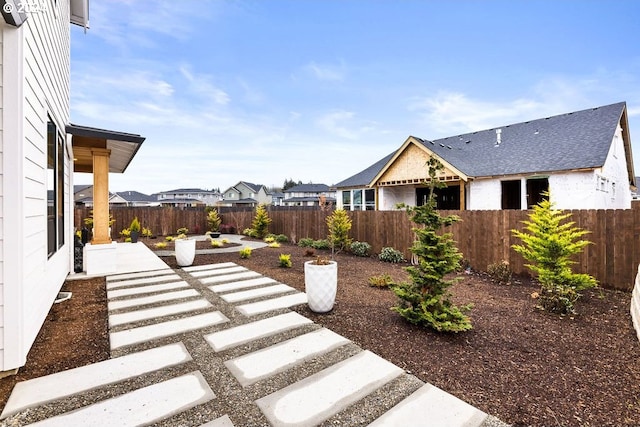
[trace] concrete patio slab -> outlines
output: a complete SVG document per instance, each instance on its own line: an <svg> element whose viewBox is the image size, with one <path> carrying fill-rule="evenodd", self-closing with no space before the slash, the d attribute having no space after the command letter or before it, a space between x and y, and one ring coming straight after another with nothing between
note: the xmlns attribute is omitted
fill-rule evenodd
<svg viewBox="0 0 640 427"><path fill-rule="evenodd" d="M370 427L391 427L409 425L420 427L436 426L441 427L480 427L489 415L446 392L430 384L426 384L372 423Z"/></svg>
<svg viewBox="0 0 640 427"><path fill-rule="evenodd" d="M149 320L165 316L173 315L208 308L213 306L205 299L197 300L151 308L138 310L130 312L109 315L109 327L117 326L129 323L145 320Z"/></svg>
<svg viewBox="0 0 640 427"><path fill-rule="evenodd" d="M274 284L276 285L232 293L225 294L221 296L223 300L230 303L234 303L251 299L268 296L291 292L297 292L296 289L284 284Z"/></svg>
<svg viewBox="0 0 640 427"><path fill-rule="evenodd" d="M199 278L212 276L216 276L235 273L244 272L248 271L248 269L244 267L240 266L236 266L232 267L223 268L215 269L211 269L189 272L191 276Z"/></svg>
<svg viewBox="0 0 640 427"><path fill-rule="evenodd" d="M206 270L212 270L217 269L237 266L237 264L232 262L223 262L225 263L220 263L203 265L195 266L183 267L182 269L187 272L192 272Z"/></svg>
<svg viewBox="0 0 640 427"><path fill-rule="evenodd" d="M63 398L68 396L120 381L191 360L189 353L181 342L128 355L33 379L16 384L0 418L1 419L27 408Z"/></svg>
<svg viewBox="0 0 640 427"><path fill-rule="evenodd" d="M245 272L235 273L218 276L202 278L200 280L201 283L207 285L236 281L244 279L256 278L261 276L259 273L251 271L247 271Z"/></svg>
<svg viewBox="0 0 640 427"><path fill-rule="evenodd" d="M165 269L156 270L150 271L145 271L129 273L119 274L115 274L107 276L106 279L107 282L124 280L137 278L155 276L172 275L176 273L170 268Z"/></svg>
<svg viewBox="0 0 640 427"><path fill-rule="evenodd" d="M307 303L307 296L304 292L295 294L258 302L241 305L236 307L239 312L246 316L251 316L284 308L289 308L293 306Z"/></svg>
<svg viewBox="0 0 640 427"><path fill-rule="evenodd" d="M81 426L103 427L145 425L156 422L210 400L216 396L208 385L200 372L194 372L133 391L120 396L87 406L80 409L32 424L33 427L58 427Z"/></svg>
<svg viewBox="0 0 640 427"><path fill-rule="evenodd" d="M323 328L297 337L258 351L228 361L224 364L244 387L262 379L283 371L312 358L328 352L349 342L349 340L327 329Z"/></svg>
<svg viewBox="0 0 640 427"><path fill-rule="evenodd" d="M177 282L172 282L160 284L148 284L144 286L139 286L113 290L107 290L107 298L111 300L111 299L128 296L153 293L190 287L186 281L175 281Z"/></svg>
<svg viewBox="0 0 640 427"><path fill-rule="evenodd" d="M298 426L303 427L318 424L402 374L402 369L369 351L365 350L354 356L269 395L257 400L256 403L273 426Z"/></svg>
<svg viewBox="0 0 640 427"><path fill-rule="evenodd" d="M148 277L148 276L137 278L129 279L118 281L108 281L106 287L109 290L118 288L134 286L141 285L164 282L173 281L178 281L182 278L178 275L174 273L173 274L154 276Z"/></svg>
<svg viewBox="0 0 640 427"><path fill-rule="evenodd" d="M199 292L194 289L187 289L180 291L163 293L149 296L108 302L108 310L111 311L119 309L129 308L163 302L168 302L173 300L199 296L201 296Z"/></svg>
<svg viewBox="0 0 640 427"><path fill-rule="evenodd" d="M275 280L267 277L259 277L254 279L243 280L235 282L218 285L211 286L207 287L212 291L218 293L222 293L242 289L251 288L263 285L277 283Z"/></svg>
<svg viewBox="0 0 640 427"><path fill-rule="evenodd" d="M218 311L165 322L110 333L111 350L125 346L153 340L182 333L220 324L228 321L228 318Z"/></svg>
<svg viewBox="0 0 640 427"><path fill-rule="evenodd" d="M311 320L295 312L292 312L280 315L219 331L205 336L205 339L213 349L217 352L257 339L269 336L305 325L314 323Z"/></svg>

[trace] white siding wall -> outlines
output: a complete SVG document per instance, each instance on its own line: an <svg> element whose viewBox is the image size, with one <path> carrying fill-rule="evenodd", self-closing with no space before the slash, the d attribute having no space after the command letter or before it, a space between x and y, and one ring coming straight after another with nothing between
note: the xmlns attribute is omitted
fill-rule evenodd
<svg viewBox="0 0 640 427"><path fill-rule="evenodd" d="M32 13L25 24L19 29L4 29L5 35L9 30L21 35L22 51L21 107L22 113L21 123L3 123L3 128L15 126L20 128L16 135L21 135L14 143L20 148L11 151L12 159L4 159L5 168L10 161L17 165L5 179L11 179L14 190L8 191L7 184L2 187L3 202L12 206L13 215L2 215L5 221L4 230L17 230L5 234L1 259L6 263L11 260L11 271L2 271L4 303L15 307L9 316L5 313L4 321L5 333L2 345L5 356L0 371L16 368L24 364L28 352L69 270L70 262L71 228L69 159L65 157L65 244L48 260L47 253L47 123L49 115L64 137L65 126L69 121L69 88L70 54L69 1L47 2L47 12ZM10 338L6 334L11 327Z"/></svg>
<svg viewBox="0 0 640 427"><path fill-rule="evenodd" d="M604 193L596 191L596 174L592 171L584 172L560 173L549 176L549 185L551 196L551 201L556 209L602 209L606 207Z"/></svg>
<svg viewBox="0 0 640 427"><path fill-rule="evenodd" d="M416 192L414 187L410 186L401 186L393 187L380 187L379 192L379 210L396 210L396 204L400 203L404 203L408 205L414 206L416 202Z"/></svg>
<svg viewBox="0 0 640 427"><path fill-rule="evenodd" d="M626 162L626 155L622 135L622 128L618 126L613 142L602 170L602 175L608 180L609 186L609 193L607 197L607 208L612 209L631 209L631 193Z"/></svg>
<svg viewBox="0 0 640 427"><path fill-rule="evenodd" d="M469 182L468 203L467 205L469 210L497 210L501 209L501 184L499 180L495 179L480 179Z"/></svg>
<svg viewBox="0 0 640 427"><path fill-rule="evenodd" d="M2 125L4 113L3 106L3 84L4 80L3 75L3 39L4 29L0 26L0 189L2 188L2 180L4 175L2 158L3 152L3 125ZM3 371L2 367L4 363L4 295L3 276L2 271L4 264L2 253L0 252L0 371ZM3 245L4 238L3 233L3 217L2 212L3 208L2 191L0 190L0 251Z"/></svg>

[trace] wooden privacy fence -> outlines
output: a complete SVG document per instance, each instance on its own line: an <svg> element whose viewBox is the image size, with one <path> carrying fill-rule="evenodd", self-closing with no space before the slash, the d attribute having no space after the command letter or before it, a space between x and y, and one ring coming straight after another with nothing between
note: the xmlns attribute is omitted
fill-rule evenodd
<svg viewBox="0 0 640 427"><path fill-rule="evenodd" d="M576 259L575 271L592 275L605 287L626 290L632 290L640 257L640 203L634 203L631 210L581 210L567 211L572 214L571 219L579 227L591 232L585 237L592 242ZM530 211L504 210L500 211L441 211L441 215L456 214L462 219L446 230L452 233L464 258L474 269L485 271L490 264L506 260L516 274L528 273L524 259L510 247L514 244L519 244L520 240L512 236L511 229L522 229ZM351 237L355 240L368 242L376 254L387 245L400 250L409 258L413 238L412 223L404 211L360 211L348 213L352 220ZM203 233L207 230L206 215L203 208L140 207L117 208L110 210L115 220L114 237L122 229L128 227L134 216L139 218L142 226L150 228L157 235L175 234L177 228L185 226L193 233ZM318 210L293 210L269 209L269 215L272 220L269 232L286 235L295 243L305 236L318 239L327 237L326 217L330 213ZM253 211L220 209L223 224L233 224L239 232L251 226ZM76 208L75 227L82 227L82 218L89 215L89 208Z"/></svg>

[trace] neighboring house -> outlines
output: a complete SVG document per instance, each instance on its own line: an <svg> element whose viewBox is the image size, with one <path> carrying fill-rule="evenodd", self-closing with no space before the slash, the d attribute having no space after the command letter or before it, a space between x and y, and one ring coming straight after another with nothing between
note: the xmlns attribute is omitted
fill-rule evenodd
<svg viewBox="0 0 640 427"><path fill-rule="evenodd" d="M543 199L543 193L548 191L555 206L560 209L629 209L631 204L631 191L636 189L626 104L622 102L614 104L431 141L411 136L394 152L357 174L337 184L339 207L352 210L366 209L391 210L399 203L422 205L428 196L428 188L423 184L428 178L426 162L432 155L440 160L445 168L438 177L447 187L437 190L438 209L498 210L503 209L529 209Z"/></svg>
<svg viewBox="0 0 640 427"><path fill-rule="evenodd" d="M207 206L205 202L201 200L189 198L174 198L172 199L167 199L156 201L158 203L162 206L181 207L179 208L190 207L203 207Z"/></svg>
<svg viewBox="0 0 640 427"><path fill-rule="evenodd" d="M274 191L270 193L272 201L272 205L277 206L283 206L283 201L285 197L284 193L281 191Z"/></svg>
<svg viewBox="0 0 640 427"><path fill-rule="evenodd" d="M156 197L148 195L135 191L125 191L123 192L117 192L112 194L109 200L110 206L129 206L133 207L146 206L159 206L160 204Z"/></svg>
<svg viewBox="0 0 640 427"><path fill-rule="evenodd" d="M93 243L110 248L108 236L108 172L124 172L144 138L139 136L69 124L70 50L70 23L88 27L88 0L43 1L37 12L26 14L16 12L23 3L16 0L0 0L2 15L0 22L0 171L2 178L0 185L0 374L13 373L26 363L26 357L45 319L65 280L74 267L74 171L93 173L96 231Z"/></svg>
<svg viewBox="0 0 640 427"><path fill-rule="evenodd" d="M167 205L172 206L197 205L203 204L209 206L217 205L222 199L222 195L218 191L188 188L161 192L157 194L157 199L163 206Z"/></svg>
<svg viewBox="0 0 640 427"><path fill-rule="evenodd" d="M284 195L283 206L319 206L321 200L325 203L330 203L335 205L336 201L335 195L336 195L335 191L331 190L330 187L324 184L299 184L284 191Z"/></svg>
<svg viewBox="0 0 640 427"><path fill-rule="evenodd" d="M245 181L241 181L224 191L223 196L222 206L245 206L254 207L260 204L268 205L272 204L272 197L268 192L264 185L250 183Z"/></svg>
<svg viewBox="0 0 640 427"><path fill-rule="evenodd" d="M92 205L93 201L93 185L74 185L74 202L76 206L84 206L84 205L88 206Z"/></svg>

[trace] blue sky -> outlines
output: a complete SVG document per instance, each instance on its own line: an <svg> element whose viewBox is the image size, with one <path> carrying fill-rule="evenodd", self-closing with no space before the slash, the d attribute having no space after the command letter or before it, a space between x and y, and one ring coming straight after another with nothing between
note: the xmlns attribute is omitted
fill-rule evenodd
<svg viewBox="0 0 640 427"><path fill-rule="evenodd" d="M90 0L90 30L73 26L71 60L71 123L141 134L147 138L125 174L110 174L111 191L137 190L148 194L178 188L227 188L241 180L278 187L287 179L331 185L353 175L398 148L409 135L434 139L623 101L627 101L636 175L640 172L640 2L634 0L556 0L540 1L282 0L214 1ZM91 175L75 174L75 184L91 184Z"/></svg>

